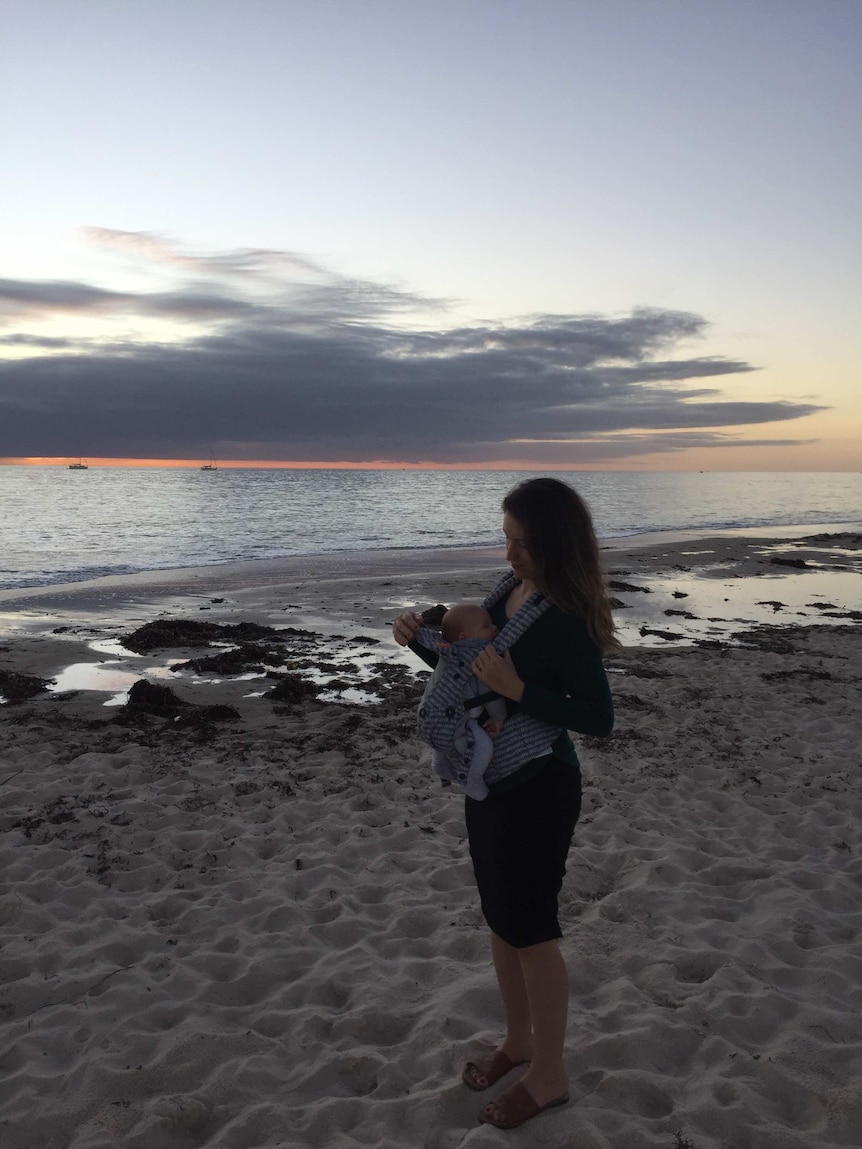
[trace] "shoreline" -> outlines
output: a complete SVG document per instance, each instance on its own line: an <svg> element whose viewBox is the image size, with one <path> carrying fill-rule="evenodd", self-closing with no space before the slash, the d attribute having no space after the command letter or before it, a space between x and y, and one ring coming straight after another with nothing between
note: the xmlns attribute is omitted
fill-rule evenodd
<svg viewBox="0 0 862 1149"><path fill-rule="evenodd" d="M0 640L7 644L40 637L47 643L58 630L113 636L165 615L200 617L225 624L242 620L273 626L302 625L328 633L371 629L392 655L400 653L388 635L388 624L399 611L469 598L480 600L506 566L503 547L354 552L146 572L76 583L0 591ZM615 617L624 645L664 645L675 640L685 645L711 639L726 639L747 625L839 621L862 608L862 528L858 531L747 535L736 531L715 535L673 531L657 539L650 533L602 544L602 556L615 606Z"/></svg>
<svg viewBox="0 0 862 1149"><path fill-rule="evenodd" d="M327 552L251 560L231 561L195 566L152 568L130 573L23 587L0 588L0 610L7 603L51 600L70 597L98 600L100 594L149 589L155 592L178 585L197 585L204 590L216 583L232 587L262 585L272 580L308 577L318 572L331 572L342 565L354 572L353 577L385 573L393 567L400 573L407 567L455 570L484 564L485 557L495 558L503 553L503 547L490 544L485 546L441 548L389 548ZM599 539L600 549L606 553L707 540L747 539L768 541L797 539L820 534L857 534L862 532L862 521L749 528L693 529L645 532Z"/></svg>
<svg viewBox="0 0 862 1149"><path fill-rule="evenodd" d="M36 715L89 714L101 721L128 706L130 687L142 681L176 692L176 706L225 705L253 723L274 680L288 672L323 703L373 707L412 690L419 679L415 657L392 640L389 622L400 611L482 598L506 568L503 548L424 551L418 564L416 552L364 552L158 572L50 588L48 594L0 594L0 718L14 716L19 699L28 697ZM862 532L829 533L803 537L690 536L657 542L645 535L624 547L605 547L603 555L622 655L653 651L679 652L794 648L805 631L851 632L862 623ZM162 627L163 637L139 650L130 635L153 625ZM234 638L236 628L263 627L259 638ZM210 634L182 639L175 625Z"/></svg>

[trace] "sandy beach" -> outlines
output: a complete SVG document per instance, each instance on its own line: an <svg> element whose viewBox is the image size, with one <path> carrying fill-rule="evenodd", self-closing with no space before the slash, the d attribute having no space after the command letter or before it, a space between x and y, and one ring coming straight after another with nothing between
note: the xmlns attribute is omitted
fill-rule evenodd
<svg viewBox="0 0 862 1149"><path fill-rule="evenodd" d="M188 1149L192 1147L436 1149L509 1144L564 1149L828 1149L862 1141L862 803L859 780L862 733L862 535L843 531L794 537L676 537L610 546L604 553L624 649L607 660L618 718L609 740L578 739L586 796L560 901L572 987L567 1059L572 1102L509 1134L476 1122L485 1100L460 1085L460 1066L472 1050L495 1043L502 1020L467 850L461 798L438 784L413 729L422 666L392 642L387 623L400 610L481 597L504 567L501 551L380 552L162 572L0 594L0 1115L1 1149Z"/></svg>

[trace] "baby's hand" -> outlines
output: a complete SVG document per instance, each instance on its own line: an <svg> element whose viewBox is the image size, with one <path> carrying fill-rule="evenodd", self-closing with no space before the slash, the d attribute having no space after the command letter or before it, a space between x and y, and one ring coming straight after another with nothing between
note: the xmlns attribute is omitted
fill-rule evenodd
<svg viewBox="0 0 862 1149"><path fill-rule="evenodd" d="M501 720L488 719L482 724L484 730L492 739L497 737L502 729L503 723Z"/></svg>

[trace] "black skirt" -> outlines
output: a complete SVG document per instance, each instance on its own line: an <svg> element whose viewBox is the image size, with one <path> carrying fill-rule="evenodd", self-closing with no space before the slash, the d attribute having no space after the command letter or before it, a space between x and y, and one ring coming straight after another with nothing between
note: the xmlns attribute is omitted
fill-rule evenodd
<svg viewBox="0 0 862 1149"><path fill-rule="evenodd" d="M552 757L539 771L523 783L497 794L491 792L483 801L465 798L465 811L470 851L484 917L491 930L513 947L523 948L561 937L557 899L566 870L566 860L581 805L581 780L578 766Z"/></svg>

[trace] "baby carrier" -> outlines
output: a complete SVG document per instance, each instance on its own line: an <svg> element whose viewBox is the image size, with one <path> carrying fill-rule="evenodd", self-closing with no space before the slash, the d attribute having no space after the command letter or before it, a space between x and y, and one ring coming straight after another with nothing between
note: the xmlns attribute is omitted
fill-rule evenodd
<svg viewBox="0 0 862 1149"><path fill-rule="evenodd" d="M418 732L420 739L435 750L435 769L443 775L438 759L443 758L453 768L451 778L464 788L475 751L475 724L470 721L488 704L501 697L482 684L472 672L471 663L488 642L483 639L464 639L451 644L444 643L439 632L420 627L415 640L439 654L439 660L425 688L418 712ZM494 742L492 771L495 777L503 777L531 758L548 753L561 728L537 720L516 711L505 722ZM527 600L490 643L502 656L551 605L548 599L537 591ZM511 573L504 577L482 604L487 609L508 595L520 580Z"/></svg>

